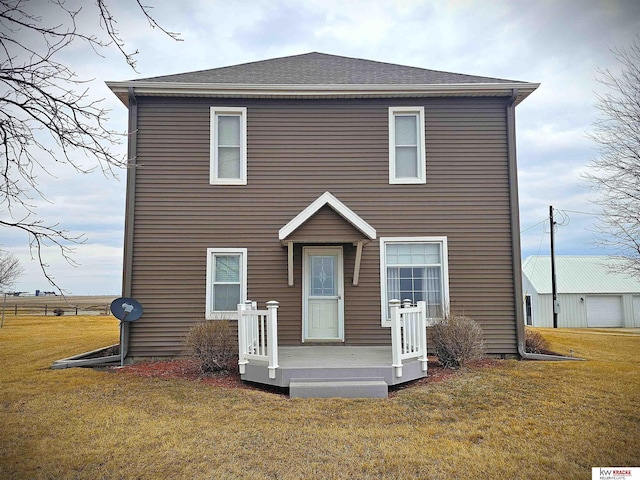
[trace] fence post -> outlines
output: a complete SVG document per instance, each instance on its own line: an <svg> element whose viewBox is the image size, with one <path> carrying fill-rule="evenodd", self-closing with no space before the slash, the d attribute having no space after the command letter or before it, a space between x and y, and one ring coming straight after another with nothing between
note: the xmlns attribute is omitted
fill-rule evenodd
<svg viewBox="0 0 640 480"><path fill-rule="evenodd" d="M48 309L48 305L45 305L45 310L44 315L47 316Z"/></svg>
<svg viewBox="0 0 640 480"><path fill-rule="evenodd" d="M421 362L421 368L423 372L426 372L428 368L427 349L426 321L427 309L427 305L426 301L416 302L420 310L419 315L420 348L421 354L418 360Z"/></svg>
<svg viewBox="0 0 640 480"><path fill-rule="evenodd" d="M246 338L246 334L244 312L246 307L244 303L238 303L238 350L239 358L238 362L240 375L245 373L245 366L248 362L246 358L247 351Z"/></svg>
<svg viewBox="0 0 640 480"><path fill-rule="evenodd" d="M395 373L398 378L402 377L401 345L402 338L401 337L400 312L400 300L394 299L389 301L391 320L392 351L392 365L395 369Z"/></svg>
<svg viewBox="0 0 640 480"><path fill-rule="evenodd" d="M2 328L4 323L5 316L6 302L7 294L5 291L4 296L2 310L2 315L0 323L0 328Z"/></svg>
<svg viewBox="0 0 640 480"><path fill-rule="evenodd" d="M269 364L268 368L269 372L269 379L276 379L276 370L279 366L278 361L278 346L277 323L277 313L279 306L279 302L272 300L266 303L268 310L268 319L267 328L268 334L267 345Z"/></svg>
<svg viewBox="0 0 640 480"><path fill-rule="evenodd" d="M78 308L76 305L75 310L75 314L77 317L78 313Z"/></svg>
<svg viewBox="0 0 640 480"><path fill-rule="evenodd" d="M16 315L17 317L18 313L18 306L16 303L15 307L15 311L14 315Z"/></svg>

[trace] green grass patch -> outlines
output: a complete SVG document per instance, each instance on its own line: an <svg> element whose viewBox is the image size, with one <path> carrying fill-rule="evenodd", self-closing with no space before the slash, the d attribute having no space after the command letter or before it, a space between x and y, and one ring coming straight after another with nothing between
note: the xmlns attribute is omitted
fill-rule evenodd
<svg viewBox="0 0 640 480"><path fill-rule="evenodd" d="M398 391L392 399L290 399L257 390L220 388L188 380L148 378L82 369L49 370L52 361L118 342L118 322L109 317L7 317L0 335L0 478L106 478L162 479L167 478L266 478L270 479L331 478L384 479L412 478L429 479L456 478L517 479L590 478L591 466L640 466L640 383L639 366L640 335L594 335L575 330L540 330L555 351L586 358L586 362L501 362L497 368L471 370L439 383L418 385Z"/></svg>

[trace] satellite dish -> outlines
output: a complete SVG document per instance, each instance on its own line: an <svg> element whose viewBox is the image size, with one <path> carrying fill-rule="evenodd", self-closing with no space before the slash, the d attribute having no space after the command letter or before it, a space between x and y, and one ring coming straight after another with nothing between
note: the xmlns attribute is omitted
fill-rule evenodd
<svg viewBox="0 0 640 480"><path fill-rule="evenodd" d="M110 310L115 317L122 321L132 322L140 318L144 312L141 304L133 298L121 297L113 301L110 306Z"/></svg>

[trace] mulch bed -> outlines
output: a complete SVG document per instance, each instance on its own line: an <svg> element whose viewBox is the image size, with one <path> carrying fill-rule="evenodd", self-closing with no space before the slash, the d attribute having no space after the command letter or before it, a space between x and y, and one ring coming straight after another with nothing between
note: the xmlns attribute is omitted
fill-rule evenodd
<svg viewBox="0 0 640 480"><path fill-rule="evenodd" d="M241 381L240 376L237 370L232 372L216 374L203 374L196 360L189 359L177 359L173 360L142 362L127 366L114 368L113 371L122 374L147 378L180 379L194 381L205 384L223 388L253 388Z"/></svg>
<svg viewBox="0 0 640 480"><path fill-rule="evenodd" d="M213 374L206 374L202 373L197 362L192 359L175 359L175 360L143 362L123 367L113 367L111 371L119 374L145 378L178 379L193 381L220 388L231 388L248 389L268 391L280 395L285 395L284 390L264 385L258 385L242 381L237 369L227 373ZM428 376L420 379L396 386L390 387L389 396L395 397L398 391L416 386L441 382L464 373L465 369L457 370L446 369L434 358L430 358L428 366ZM472 363L468 367L477 368L492 368L501 365L498 360L486 358Z"/></svg>

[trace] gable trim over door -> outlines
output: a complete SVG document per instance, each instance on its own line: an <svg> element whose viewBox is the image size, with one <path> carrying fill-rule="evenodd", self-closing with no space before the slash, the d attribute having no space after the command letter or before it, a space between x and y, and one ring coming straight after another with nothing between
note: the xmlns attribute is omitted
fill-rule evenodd
<svg viewBox="0 0 640 480"><path fill-rule="evenodd" d="M344 275L343 252L342 246L305 246L303 250L302 313L302 341L344 341Z"/></svg>

